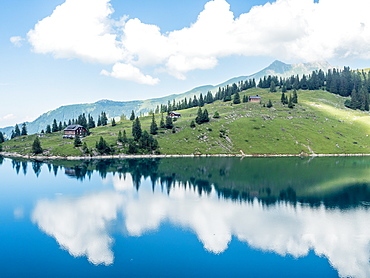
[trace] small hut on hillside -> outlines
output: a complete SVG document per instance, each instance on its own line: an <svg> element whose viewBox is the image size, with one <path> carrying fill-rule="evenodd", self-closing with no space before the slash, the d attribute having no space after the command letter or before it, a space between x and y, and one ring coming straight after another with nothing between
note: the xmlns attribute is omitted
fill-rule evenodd
<svg viewBox="0 0 370 278"><path fill-rule="evenodd" d="M76 135L81 136L85 136L87 133L87 131L83 126L79 125L68 125L64 130L64 134L63 138L75 138Z"/></svg>

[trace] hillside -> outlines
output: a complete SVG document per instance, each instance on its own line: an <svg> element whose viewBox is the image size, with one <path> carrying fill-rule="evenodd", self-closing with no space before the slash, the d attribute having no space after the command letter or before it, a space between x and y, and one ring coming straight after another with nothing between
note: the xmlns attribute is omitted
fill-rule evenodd
<svg viewBox="0 0 370 278"><path fill-rule="evenodd" d="M179 111L183 116L175 122L175 134L171 130L161 129L156 137L159 143L161 154L242 154L251 155L266 154L273 155L292 154L296 155L303 154L355 154L370 153L370 144L369 140L370 124L368 112L356 111L345 108L343 104L344 98L321 90L313 91L298 91L298 103L292 110L280 103L281 93L270 93L264 89L253 88L241 93L241 95L260 95L263 100L261 104L248 102L235 105L230 102L217 101L212 104L205 105L211 118L210 122L198 125L194 128L190 128L190 122L195 119L198 108L193 108ZM93 134L83 139L90 149L94 149L96 143L101 136L115 148L115 154L126 153L128 148L117 144L118 131L126 130L128 136L131 136L132 121L124 120L113 126L99 127L91 130ZM62 132L57 132L40 139L42 147L47 151L43 155L72 156L80 156L83 152L78 148L74 148L72 140L62 139ZM8 141L3 144L4 151L25 154L30 153L32 143L36 135L30 135ZM151 117L140 117L142 128L149 131ZM274 107L268 108L263 106L270 98ZM220 114L220 118L216 119L212 118L216 111ZM157 124L159 124L161 115L155 115Z"/></svg>
<svg viewBox="0 0 370 278"><path fill-rule="evenodd" d="M293 75L311 74L315 70L322 69L324 72L333 67L326 62L291 64L287 64L279 61L275 61L264 69L252 75L246 76L242 76L230 79L218 85L209 85L201 86L180 94L174 94L167 96L145 100L127 101L123 101L101 100L94 103L76 104L72 105L62 106L54 110L45 113L38 117L35 121L27 123L27 126L29 134L37 133L46 128L47 124L51 124L55 118L58 123L72 119L83 113L92 115L95 120L102 111L106 112L109 119L115 117L119 117L123 114L127 116L134 110L136 114L145 113L155 109L157 105L166 104L174 99L178 101L185 98L192 98L196 95L205 94L209 91L214 92L219 88L235 83L253 78L257 80L265 76L272 75L287 77ZM0 131L9 136L14 126L1 128Z"/></svg>

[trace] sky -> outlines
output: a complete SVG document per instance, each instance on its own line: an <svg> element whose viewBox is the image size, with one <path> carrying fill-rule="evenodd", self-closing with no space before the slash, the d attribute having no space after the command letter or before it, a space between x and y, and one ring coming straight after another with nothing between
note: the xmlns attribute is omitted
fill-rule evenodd
<svg viewBox="0 0 370 278"><path fill-rule="evenodd" d="M252 74L264 68L277 59L287 63L326 61L335 66L349 66L354 69L370 67L370 2L366 0L278 0L274 1L258 0L191 0L185 1L155 0L0 0L0 128L36 119L41 114L64 105L79 103L89 103L104 99L120 101L153 98L186 91L201 85L216 85L236 76Z"/></svg>

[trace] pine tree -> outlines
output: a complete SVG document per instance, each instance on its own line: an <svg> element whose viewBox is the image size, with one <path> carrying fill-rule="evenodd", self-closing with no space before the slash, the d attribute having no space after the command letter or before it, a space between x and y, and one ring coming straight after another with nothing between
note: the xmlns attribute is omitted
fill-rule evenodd
<svg viewBox="0 0 370 278"><path fill-rule="evenodd" d="M161 117L160 124L160 128L165 128L164 117L162 112Z"/></svg>
<svg viewBox="0 0 370 278"><path fill-rule="evenodd" d="M274 81L271 81L270 86L270 92L273 92L271 93L276 92L276 85Z"/></svg>
<svg viewBox="0 0 370 278"><path fill-rule="evenodd" d="M134 122L133 120L132 130L132 134L134 138L134 141L138 141L142 135L142 132L141 125L140 121L138 117L137 116Z"/></svg>
<svg viewBox="0 0 370 278"><path fill-rule="evenodd" d="M123 132L122 139L122 143L125 144L128 142L126 131L125 129Z"/></svg>
<svg viewBox="0 0 370 278"><path fill-rule="evenodd" d="M273 107L273 105L270 99L269 100L267 106L267 108L269 108Z"/></svg>
<svg viewBox="0 0 370 278"><path fill-rule="evenodd" d="M52 132L57 132L58 130L58 125L56 119L53 120L52 128Z"/></svg>
<svg viewBox="0 0 370 278"><path fill-rule="evenodd" d="M220 118L220 116L218 112L219 111L216 111L213 117L214 118Z"/></svg>
<svg viewBox="0 0 370 278"><path fill-rule="evenodd" d="M194 121L193 119L190 124L191 129L192 128L195 128L196 126L195 122Z"/></svg>
<svg viewBox="0 0 370 278"><path fill-rule="evenodd" d="M19 137L21 134L18 124L16 124L15 127L14 133L14 137Z"/></svg>
<svg viewBox="0 0 370 278"><path fill-rule="evenodd" d="M96 148L100 154L108 154L112 153L113 150L111 149L107 143L103 138L104 137L100 137L100 138L99 142L96 142Z"/></svg>
<svg viewBox="0 0 370 278"><path fill-rule="evenodd" d="M292 101L292 95L290 95L289 98L288 104L288 108L292 108L290 109L294 108L294 105Z"/></svg>
<svg viewBox="0 0 370 278"><path fill-rule="evenodd" d="M287 92L287 86L285 82L282 87L282 92L285 93Z"/></svg>
<svg viewBox="0 0 370 278"><path fill-rule="evenodd" d="M204 109L203 115L202 118L202 123L207 122L209 122L210 118L209 120L209 115L207 109Z"/></svg>
<svg viewBox="0 0 370 278"><path fill-rule="evenodd" d="M233 103L236 104L240 104L241 103L240 96L238 92L237 91L234 95Z"/></svg>
<svg viewBox="0 0 370 278"><path fill-rule="evenodd" d="M102 125L101 119L100 115L98 116L97 125L98 127Z"/></svg>
<svg viewBox="0 0 370 278"><path fill-rule="evenodd" d="M200 107L198 108L197 117L196 116L195 121L197 124L201 124L202 123L203 115L201 108Z"/></svg>
<svg viewBox="0 0 370 278"><path fill-rule="evenodd" d="M74 147L78 147L82 145L82 142L79 136L77 134L74 139Z"/></svg>
<svg viewBox="0 0 370 278"><path fill-rule="evenodd" d="M5 140L4 136L2 132L0 132L0 143L6 142L5 141Z"/></svg>
<svg viewBox="0 0 370 278"><path fill-rule="evenodd" d="M47 124L45 133L51 133L51 127L52 126L48 125Z"/></svg>
<svg viewBox="0 0 370 278"><path fill-rule="evenodd" d="M95 128L95 123L93 118L89 113L88 118L88 127L89 129L94 128Z"/></svg>
<svg viewBox="0 0 370 278"><path fill-rule="evenodd" d="M114 118L112 118L111 125L112 123L112 127L116 126L116 122Z"/></svg>
<svg viewBox="0 0 370 278"><path fill-rule="evenodd" d="M295 90L293 90L293 93L292 102L296 104L298 103L298 98L297 91Z"/></svg>
<svg viewBox="0 0 370 278"><path fill-rule="evenodd" d="M27 135L27 130L26 123L23 123L22 126L21 134L22 136Z"/></svg>
<svg viewBox="0 0 370 278"><path fill-rule="evenodd" d="M61 121L60 120L58 127L58 131L62 131L63 130L63 126Z"/></svg>
<svg viewBox="0 0 370 278"><path fill-rule="evenodd" d="M283 105L288 104L288 98L285 94L285 93L282 92L281 98L281 102Z"/></svg>
<svg viewBox="0 0 370 278"><path fill-rule="evenodd" d="M204 100L202 94L200 94L199 103L199 107L203 107L204 105Z"/></svg>
<svg viewBox="0 0 370 278"><path fill-rule="evenodd" d="M158 127L155 120L154 114L152 114L152 121L150 127L150 134L155 135L157 134L158 128Z"/></svg>
<svg viewBox="0 0 370 278"><path fill-rule="evenodd" d="M42 148L38 137L36 137L32 145L32 149L33 153L38 154L42 153L43 151L43 149Z"/></svg>
<svg viewBox="0 0 370 278"><path fill-rule="evenodd" d="M173 127L173 121L171 117L167 116L166 118L166 122L165 127L167 129L172 129Z"/></svg>
<svg viewBox="0 0 370 278"><path fill-rule="evenodd" d="M123 143L123 140L122 133L123 132L119 131L117 141L121 143Z"/></svg>
<svg viewBox="0 0 370 278"><path fill-rule="evenodd" d="M90 151L85 141L82 146L82 150L84 154L90 154Z"/></svg>
<svg viewBox="0 0 370 278"><path fill-rule="evenodd" d="M101 124L102 126L106 126L108 123L108 119L105 112L102 112L101 115Z"/></svg>
<svg viewBox="0 0 370 278"><path fill-rule="evenodd" d="M131 121L135 120L135 115L134 110L132 110L130 118L130 122Z"/></svg>

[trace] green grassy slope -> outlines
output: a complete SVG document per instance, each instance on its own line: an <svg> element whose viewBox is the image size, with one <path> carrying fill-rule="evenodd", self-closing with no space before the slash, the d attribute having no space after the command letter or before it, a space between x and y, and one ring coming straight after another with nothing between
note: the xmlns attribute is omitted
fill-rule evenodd
<svg viewBox="0 0 370 278"><path fill-rule="evenodd" d="M368 112L354 111L344 107L344 98L324 91L298 91L298 104L292 109L282 105L280 101L281 93L270 93L266 90L255 88L246 91L240 94L254 95L258 93L262 98L262 103L267 103L270 98L273 103L273 108L267 108L260 104L254 103L243 103L234 105L230 102L223 102L219 101L205 106L209 113L211 121L190 129L190 122L195 119L198 108L193 108L179 111L183 116L175 122L176 132L172 134L172 130L160 130L156 137L161 148L161 154L242 154L298 154L304 153L311 154L345 154L370 153L370 120ZM109 126L92 129L92 134L84 139L89 148L94 148L101 135L110 144L114 146L117 154L126 152L124 147L117 145L117 136L119 131L126 130L128 136L131 136L132 121L121 121L114 127ZM73 147L73 140L62 139L62 133L58 132L39 139L46 155L73 156L83 155L81 150ZM24 136L8 141L3 144L4 151L25 154L30 153L35 134L30 136ZM143 129L149 130L151 116L139 118ZM217 110L220 115L219 119L211 118ZM159 124L161 115L156 115L157 124Z"/></svg>

